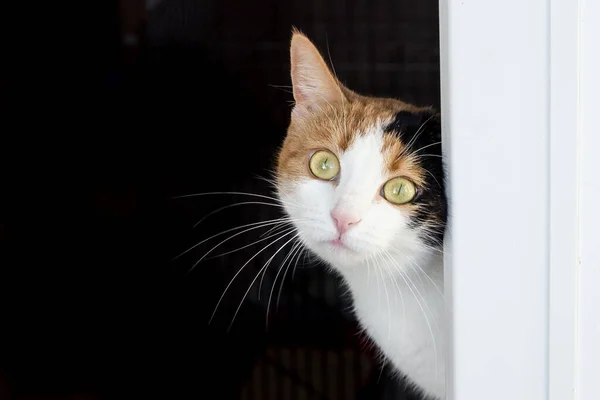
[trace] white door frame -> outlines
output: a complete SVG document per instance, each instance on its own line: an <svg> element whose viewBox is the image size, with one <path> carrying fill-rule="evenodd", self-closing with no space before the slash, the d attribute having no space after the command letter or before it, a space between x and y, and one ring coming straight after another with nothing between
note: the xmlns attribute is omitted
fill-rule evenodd
<svg viewBox="0 0 600 400"><path fill-rule="evenodd" d="M446 244L446 286L452 347L448 359L448 399L461 400L596 400L600 399L600 210L600 44L600 0L440 0L442 93L442 112L445 152L449 175L450 223Z"/></svg>
<svg viewBox="0 0 600 400"><path fill-rule="evenodd" d="M579 0L579 35L580 39L579 50L579 130L578 139L579 215L578 272L577 311L575 367L575 400L600 400L600 232L600 67L600 2L596 0Z"/></svg>

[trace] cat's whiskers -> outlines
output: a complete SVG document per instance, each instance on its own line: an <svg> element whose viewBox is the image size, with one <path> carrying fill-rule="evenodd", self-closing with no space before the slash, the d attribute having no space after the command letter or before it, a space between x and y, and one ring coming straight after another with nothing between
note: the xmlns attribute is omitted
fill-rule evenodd
<svg viewBox="0 0 600 400"><path fill-rule="evenodd" d="M435 115L432 115L428 118L420 125L415 134L409 141L401 152L397 158L399 159L410 150L411 150L411 148L418 139L421 134L426 130L424 129L426 125Z"/></svg>
<svg viewBox="0 0 600 400"><path fill-rule="evenodd" d="M380 269L382 281L386 297L387 302L388 316L388 341L390 340L391 336L391 308L388 291L387 288L386 280L383 275L384 272L390 272L385 268L381 267L381 264L378 263L378 268ZM382 256L381 253L376 253L375 259L377 263L377 258L379 257L382 262L383 265L385 261Z"/></svg>
<svg viewBox="0 0 600 400"><path fill-rule="evenodd" d="M289 223L287 222L282 222L280 223L275 225L265 232L260 235L259 237L261 238L272 233L274 233L281 229L285 229L285 226Z"/></svg>
<svg viewBox="0 0 600 400"><path fill-rule="evenodd" d="M450 254L448 250L444 250L443 248L443 244L439 243L438 242L438 241L429 236L428 235L428 240L433 240L436 244L436 246L429 245L427 244L421 245L429 251L438 253L439 255ZM436 234L438 233L437 231Z"/></svg>
<svg viewBox="0 0 600 400"><path fill-rule="evenodd" d="M278 187L276 177L276 171L273 169L269 169L268 172L274 176L274 178L270 178L259 175L255 175L255 178L259 180L263 181L267 183L271 186L271 188L277 191Z"/></svg>
<svg viewBox="0 0 600 400"><path fill-rule="evenodd" d="M419 154L414 156L419 157L434 157L443 158L443 156L442 155L432 154Z"/></svg>
<svg viewBox="0 0 600 400"><path fill-rule="evenodd" d="M231 322L228 328L228 332L230 330L238 313L242 306L244 301L261 272L267 268L277 254L288 244L299 236L299 232L283 244L267 261L261 269L256 275L248 287L241 300L234 314ZM248 262L258 255L263 250L269 246L267 246L257 253L251 259L246 262L242 268L246 266ZM289 234L285 234L283 237L287 236ZM225 293L225 291L221 298L222 299ZM216 312L217 307L214 311ZM280 237L277 241L281 239ZM236 276L240 273L238 272ZM235 275L234 278L235 280ZM218 303L217 306L218 308ZM213 315L214 317L214 312Z"/></svg>
<svg viewBox="0 0 600 400"><path fill-rule="evenodd" d="M390 247L393 251L395 256L401 257L412 260L414 259L414 256L410 256L405 249L402 248L397 245L393 244L389 244L388 247ZM424 248L427 252L436 252L442 255L445 253L444 250L435 247L421 242L419 246Z"/></svg>
<svg viewBox="0 0 600 400"><path fill-rule="evenodd" d="M395 253L402 256L405 260L404 264L408 265L410 267L416 272L418 276L424 275L430 283L434 286L436 290L442 297L444 296L443 292L437 284L431 277L419 264L414 256L408 255L404 255L402 251L396 247L391 246ZM431 250L438 250L440 249L431 248ZM389 255L393 257L392 253Z"/></svg>
<svg viewBox="0 0 600 400"><path fill-rule="evenodd" d="M301 240L299 241L303 244L300 247L300 251L297 256L296 261L292 270L292 275L291 279L293 283L295 275L296 270L301 256L303 259L303 264L305 263L307 250L304 244Z"/></svg>
<svg viewBox="0 0 600 400"><path fill-rule="evenodd" d="M174 261L186 254L192 250L206 242L224 234L228 233L251 226L254 229L258 229L275 224L283 222L290 222L293 220L289 217L281 217L283 218L272 219L274 220L261 221L247 224L231 228L211 236L197 243L175 257L170 261Z"/></svg>
<svg viewBox="0 0 600 400"><path fill-rule="evenodd" d="M432 339L435 360L436 370L436 376L438 372L437 367L438 364L437 359L437 345L435 340L435 336L428 317L426 312L418 297L416 295L411 285L411 283L414 287L414 284L406 272L398 265L394 259L389 253L388 251L384 251L386 255L390 261L392 266L405 283L406 286L409 290L413 296L424 317L426 323ZM425 302L427 300L423 299ZM429 310L429 307L426 308Z"/></svg>
<svg viewBox="0 0 600 400"><path fill-rule="evenodd" d="M246 261L234 275L224 290L216 305L214 310L210 318L208 323L210 324L214 318L215 315L224 297L231 286L235 280L249 263L260 254L265 250L280 240L293 233L293 231L283 234L276 239L275 239L267 245L262 248ZM262 268L257 274L257 278L261 271L262 273Z"/></svg>
<svg viewBox="0 0 600 400"><path fill-rule="evenodd" d="M227 209L244 205L264 205L276 207L283 208L284 206L280 204L271 203L258 201L248 201L246 202L240 202L227 205L214 210L209 213L200 219L194 226L194 228L201 224L204 221L211 216L220 212Z"/></svg>
<svg viewBox="0 0 600 400"><path fill-rule="evenodd" d="M420 297L426 304L426 300L418 289L417 285L413 281L407 271L402 268L398 262L394 257L388 250L384 250L384 252L392 264L391 267L395 270L400 274L411 291L417 302ZM431 311L428 305L424 304L427 311ZM412 263L411 261L407 261L408 265Z"/></svg>
<svg viewBox="0 0 600 400"><path fill-rule="evenodd" d="M268 329L269 315L270 307L272 296L276 286L278 277L283 270L288 271L285 267L286 263L294 253L299 243L294 243L289 251L278 268L272 283L272 287L268 298L266 312L266 326ZM282 279L281 286L285 278L285 271Z"/></svg>
<svg viewBox="0 0 600 400"><path fill-rule="evenodd" d="M299 243L294 243L290 250L284 258L276 272L275 276L272 283L272 287L270 291L267 303L267 311L266 309L267 314L266 321L268 327L268 316L270 308L271 301L274 290L277 283L277 280L280 274L285 268L286 263L290 258L296 249ZM285 272L284 274L283 280L285 277Z"/></svg>
<svg viewBox="0 0 600 400"><path fill-rule="evenodd" d="M282 200L278 198L261 194L247 192L237 191L221 191L219 192L202 192L184 195L176 196L172 198L175 199L187 198L204 196L213 195L242 195L261 198L265 199L272 200L277 203L288 204L286 205L302 207L301 205L288 202Z"/></svg>
<svg viewBox="0 0 600 400"><path fill-rule="evenodd" d="M444 232L445 228L443 225L430 222L427 226L421 227L421 234L423 234L423 245L426 249L437 252L441 254L447 253L447 251L443 250L443 241L441 241L437 238ZM428 241L432 241L435 245L424 243Z"/></svg>
<svg viewBox="0 0 600 400"><path fill-rule="evenodd" d="M420 148L414 151L411 151L411 155L414 155L427 148L433 146L438 145L442 143L442 141L438 141L438 142L433 143L423 146Z"/></svg>
<svg viewBox="0 0 600 400"><path fill-rule="evenodd" d="M413 262L408 264L418 273L420 273L424 275L430 282L434 286L436 290L440 295L440 296L444 297L444 293L436 283L430 276L423 268L419 266L417 262Z"/></svg>
<svg viewBox="0 0 600 400"><path fill-rule="evenodd" d="M292 281L293 279L293 272L295 271L295 267L297 264L299 257L300 254L303 249L303 245L301 241L299 240L296 246L296 249L290 260L282 278L281 282L276 301L276 312L279 308L279 304L282 291L286 276L288 271L294 260L294 257L296 260L296 264L295 262L294 267L292 270Z"/></svg>
<svg viewBox="0 0 600 400"><path fill-rule="evenodd" d="M437 225L430 228L424 227L420 228L423 232L427 233L426 238L436 242L437 247L424 243L419 243L419 246L424 247L428 251L435 252L443 255L449 251L442 249L443 245L434 240L434 235L438 236ZM380 247L382 231L378 231L377 234L366 232L363 233L361 240L367 247L377 249ZM409 250L397 246L391 243L386 246L391 247L396 255L404 258L408 257ZM390 234L394 234L393 230L388 233ZM366 238L370 238L375 240L366 240ZM444 227L441 224L440 229Z"/></svg>
<svg viewBox="0 0 600 400"><path fill-rule="evenodd" d="M203 255L199 260L197 260L188 273L192 271L195 267L213 251L220 246L230 240L242 234L255 229L259 229L257 227L253 227L237 233L227 238L220 242ZM297 223L301 223L302 220L296 219L289 219L289 222ZM265 226L260 226L260 228L264 227Z"/></svg>
<svg viewBox="0 0 600 400"><path fill-rule="evenodd" d="M381 298L381 290L379 280L379 271L376 264L375 266L374 264L374 271L377 284L377 298L378 296L377 304L377 308L381 307L380 306Z"/></svg>
<svg viewBox="0 0 600 400"><path fill-rule="evenodd" d="M397 290L396 294L399 294L400 298L403 316L403 317L406 322L406 313L404 299L403 292L398 283L395 276L394 275L389 269L390 268L385 268L386 272L388 273L394 284ZM383 260L383 251L381 250L376 253L381 255L381 256ZM407 328L406 327L406 323L403 324L403 329ZM396 299L397 301L397 296Z"/></svg>
<svg viewBox="0 0 600 400"><path fill-rule="evenodd" d="M371 257L371 255L369 254L366 260L367 270L367 286L369 286L370 278L370 267L369 260Z"/></svg>
<svg viewBox="0 0 600 400"><path fill-rule="evenodd" d="M442 188L442 186L435 176L426 168L422 166L420 167L431 176L440 188Z"/></svg>
<svg viewBox="0 0 600 400"><path fill-rule="evenodd" d="M303 264L306 264L306 258L308 258L309 262L308 262L309 264L313 263L318 259L317 256L308 251L305 251L304 253Z"/></svg>
<svg viewBox="0 0 600 400"><path fill-rule="evenodd" d="M448 250L435 247L427 244L423 244L422 246L426 248L429 251L436 252L440 254L440 255L449 254L450 254ZM442 247L442 244L438 244L438 246Z"/></svg>
<svg viewBox="0 0 600 400"><path fill-rule="evenodd" d="M293 91L291 90L284 90L293 88L292 86L284 85L278 85L268 84L268 86L269 86L287 93L293 94Z"/></svg>
<svg viewBox="0 0 600 400"><path fill-rule="evenodd" d="M386 288L385 281L383 274L383 268L380 267L376 260L377 253L373 253L372 258L375 263L375 267L374 268L377 280L378 288L377 292L378 294L378 307L379 309L380 295L381 291L379 285L379 277L378 272L381 276L381 280L383 281L384 288ZM383 371L386 364L387 355L381 352L380 357L381 357L380 364L380 371L377 382L380 380L383 374ZM390 316L390 312L389 297L388 300L388 342L390 338L390 327L391 323ZM386 297L387 295L387 288L386 290Z"/></svg>
<svg viewBox="0 0 600 400"><path fill-rule="evenodd" d="M419 290L417 285L413 281L410 275L407 271L403 269L402 271L404 275L410 282L418 295L423 301L427 310L431 313L431 310L425 298ZM414 256L404 256L405 260L403 263L409 265L412 269L412 270L416 272L418 277L420 278L418 271L412 266L416 264ZM400 265L398 262L390 252L386 250L389 257L394 260L394 268L398 269ZM437 320L433 320L437 324Z"/></svg>
<svg viewBox="0 0 600 400"><path fill-rule="evenodd" d="M263 237L251 243L235 249L233 250L222 253L215 255L206 258L207 260L216 258L231 254L235 252L239 251L252 246L256 244L274 237L280 235L278 234L286 233L290 231L297 229L294 226L290 227L289 226L287 227L281 231L277 232L265 237ZM291 225L292 223L287 221L286 225Z"/></svg>
<svg viewBox="0 0 600 400"><path fill-rule="evenodd" d="M259 300L262 292L262 287L264 279L266 273L266 269L265 269L261 277L260 283L259 284L258 296ZM302 221L306 223L307 222L311 222L311 220L309 219L303 219Z"/></svg>
<svg viewBox="0 0 600 400"><path fill-rule="evenodd" d="M277 182L276 178L268 178L260 175L256 175L255 178L263 181L269 184L274 192L278 194L280 189ZM297 202L289 200L285 202L281 201L279 196L277 201L281 202L288 206L292 206L298 208L296 209L301 209L308 210L307 207ZM268 171L275 176L277 171L273 170Z"/></svg>

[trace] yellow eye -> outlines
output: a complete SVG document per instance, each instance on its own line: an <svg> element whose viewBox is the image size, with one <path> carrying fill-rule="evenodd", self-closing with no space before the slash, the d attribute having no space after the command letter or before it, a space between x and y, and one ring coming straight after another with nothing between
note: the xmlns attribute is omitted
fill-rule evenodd
<svg viewBox="0 0 600 400"><path fill-rule="evenodd" d="M401 177L397 177L390 180L383 186L382 191L382 196L388 201L394 204L405 204L411 202L416 196L417 191L415 185L410 180Z"/></svg>
<svg viewBox="0 0 600 400"><path fill-rule="evenodd" d="M336 156L332 153L325 150L321 150L314 153L311 157L309 162L309 166L310 170L314 176L320 179L325 180L333 180L339 174L340 168L339 162Z"/></svg>

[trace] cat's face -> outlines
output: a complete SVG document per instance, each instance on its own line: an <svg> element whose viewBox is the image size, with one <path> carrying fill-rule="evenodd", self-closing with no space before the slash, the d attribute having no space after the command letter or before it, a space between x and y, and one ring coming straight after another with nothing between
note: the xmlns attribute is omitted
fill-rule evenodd
<svg viewBox="0 0 600 400"><path fill-rule="evenodd" d="M337 267L350 267L372 263L389 263L401 256L412 262L440 247L446 222L446 213L439 118L432 110L419 108L394 100L361 96L343 87L331 73L316 49L305 36L295 33L292 40L292 79L296 101L286 139L279 155L277 171L278 195L305 245L324 260Z"/></svg>

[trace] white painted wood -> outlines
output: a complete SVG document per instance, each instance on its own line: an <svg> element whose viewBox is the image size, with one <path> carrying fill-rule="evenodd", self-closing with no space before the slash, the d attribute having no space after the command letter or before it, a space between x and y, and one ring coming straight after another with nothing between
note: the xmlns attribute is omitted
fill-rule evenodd
<svg viewBox="0 0 600 400"><path fill-rule="evenodd" d="M449 360L449 400L546 400L548 387L548 331L549 243L550 103L549 0L444 0L440 7L442 50L442 115L444 126L445 153L448 158L451 223L446 245L447 297L451 308L450 325L453 350Z"/></svg>
<svg viewBox="0 0 600 400"><path fill-rule="evenodd" d="M576 384L575 376L576 344L577 280L578 233L577 189L578 75L578 2L571 0L550 0L550 23L550 178L550 215L549 340L549 400L574 400Z"/></svg>
<svg viewBox="0 0 600 400"><path fill-rule="evenodd" d="M579 166L579 252L579 304L577 376L578 381L577 400L600 400L600 121L600 2L593 0L579 0L580 35L580 74L579 93L580 97Z"/></svg>

